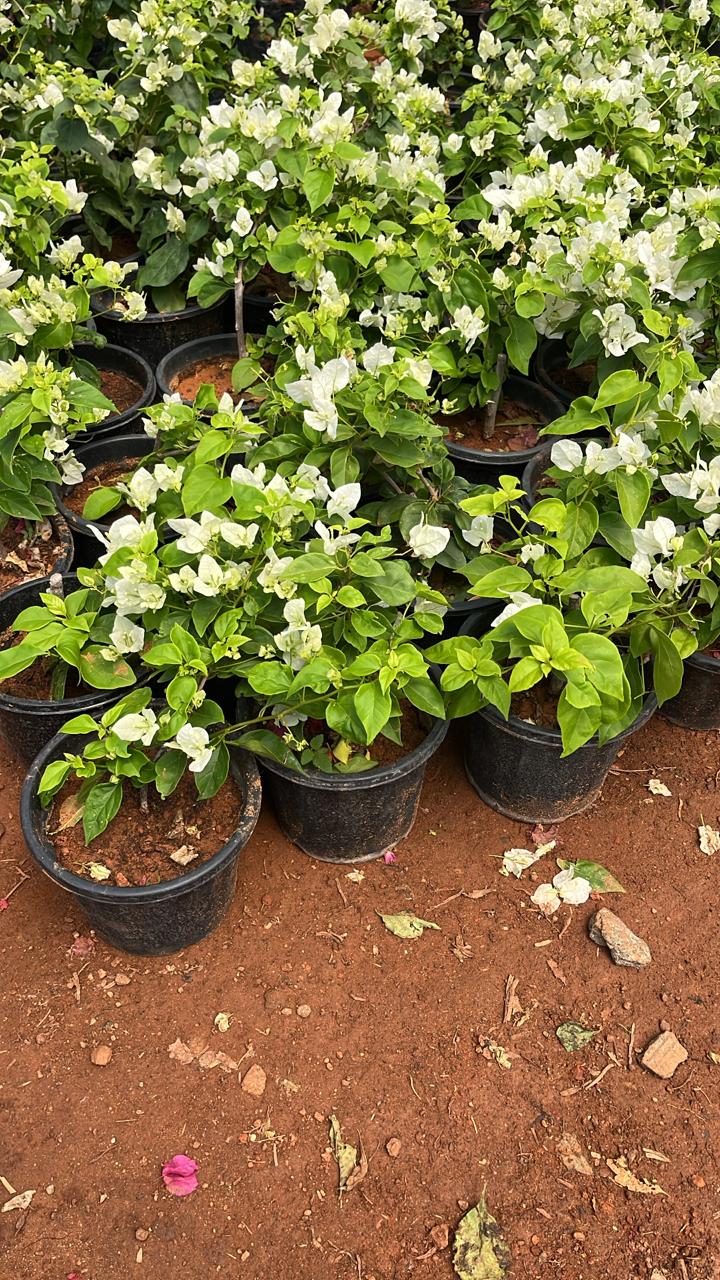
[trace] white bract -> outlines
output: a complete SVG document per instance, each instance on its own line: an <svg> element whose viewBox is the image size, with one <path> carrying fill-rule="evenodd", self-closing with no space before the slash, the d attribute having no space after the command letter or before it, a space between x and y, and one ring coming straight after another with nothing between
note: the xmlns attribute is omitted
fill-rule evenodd
<svg viewBox="0 0 720 1280"><path fill-rule="evenodd" d="M421 559L431 559L441 554L447 546L450 538L450 530L446 527L428 524L423 516L419 523L412 527L407 536L407 542L414 556Z"/></svg>
<svg viewBox="0 0 720 1280"><path fill-rule="evenodd" d="M159 728L155 713L151 708L147 708L140 712L127 714L119 718L112 726L112 732L124 742L140 742L146 746L151 745Z"/></svg>

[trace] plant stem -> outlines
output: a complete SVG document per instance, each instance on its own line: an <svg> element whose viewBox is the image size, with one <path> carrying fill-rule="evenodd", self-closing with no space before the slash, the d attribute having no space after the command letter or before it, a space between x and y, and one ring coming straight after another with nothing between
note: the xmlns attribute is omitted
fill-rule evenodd
<svg viewBox="0 0 720 1280"><path fill-rule="evenodd" d="M496 372L498 379L498 385L491 400L487 403L482 430L484 440L490 440L494 434L497 414L502 395L508 361L506 353L502 353L497 357Z"/></svg>
<svg viewBox="0 0 720 1280"><path fill-rule="evenodd" d="M243 306L244 285L243 280L243 264L238 264L234 287L235 315L235 325L238 355L241 360L247 356L247 350L244 327Z"/></svg>

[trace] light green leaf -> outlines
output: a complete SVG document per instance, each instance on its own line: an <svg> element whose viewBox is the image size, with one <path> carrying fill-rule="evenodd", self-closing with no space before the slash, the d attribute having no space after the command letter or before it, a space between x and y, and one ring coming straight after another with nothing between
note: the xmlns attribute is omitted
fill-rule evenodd
<svg viewBox="0 0 720 1280"><path fill-rule="evenodd" d="M556 1035L566 1052L573 1052L582 1048L598 1034L598 1029L594 1030L586 1028L576 1021L570 1021L560 1025L556 1030Z"/></svg>
<svg viewBox="0 0 720 1280"><path fill-rule="evenodd" d="M502 1280L507 1274L511 1259L509 1250L503 1239L498 1223L489 1212L483 1196L476 1206L465 1214L456 1228L453 1246L453 1265L459 1280Z"/></svg>
<svg viewBox="0 0 720 1280"><path fill-rule="evenodd" d="M616 878L602 865L591 861L581 860L574 862L558 858L557 863L561 869L574 868L574 876L586 879L591 885L593 890L599 892L624 894L626 891Z"/></svg>
<svg viewBox="0 0 720 1280"><path fill-rule="evenodd" d="M439 930L439 926L435 923L423 920L407 910L396 914L388 914L378 913L385 927L396 936L408 939L414 939L421 936L425 929Z"/></svg>

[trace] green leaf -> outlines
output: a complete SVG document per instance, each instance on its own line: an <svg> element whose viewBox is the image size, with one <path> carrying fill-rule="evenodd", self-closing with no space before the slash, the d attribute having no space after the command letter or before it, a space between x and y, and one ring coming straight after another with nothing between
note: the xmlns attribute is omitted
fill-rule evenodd
<svg viewBox="0 0 720 1280"><path fill-rule="evenodd" d="M581 860L574 862L563 859L558 859L557 864L562 869L574 868L574 876L586 879L591 885L594 891L602 893L613 893L624 894L626 891L616 878L602 865L591 861Z"/></svg>
<svg viewBox="0 0 720 1280"><path fill-rule="evenodd" d="M406 939L414 939L420 937L425 929L440 930L438 925L418 917L407 910L396 914L388 914L378 913L386 929L398 937Z"/></svg>
<svg viewBox="0 0 720 1280"><path fill-rule="evenodd" d="M83 813L83 828L86 844L88 844L104 831L117 813L121 803L123 791L122 783L118 781L104 783L98 783L89 790L85 798L85 805Z"/></svg>
<svg viewBox="0 0 720 1280"><path fill-rule="evenodd" d="M618 497L622 515L630 528L637 528L646 510L651 495L651 482L646 472L638 471L631 474L619 469L615 474Z"/></svg>
<svg viewBox="0 0 720 1280"><path fill-rule="evenodd" d="M115 488L103 487L90 493L83 506L83 519L93 521L98 520L118 506L122 500L122 496Z"/></svg>
<svg viewBox="0 0 720 1280"><path fill-rule="evenodd" d="M510 331L505 343L507 354L512 364L524 375L528 374L530 359L534 352L537 344L537 331L532 321L512 312L508 318Z"/></svg>
<svg viewBox="0 0 720 1280"><path fill-rule="evenodd" d="M187 755L178 750L170 749L159 753L155 763L155 784L160 795L164 798L168 797L176 788L184 774L188 761Z"/></svg>
<svg viewBox="0 0 720 1280"><path fill-rule="evenodd" d="M148 256L137 277L137 289L143 289L150 286L164 287L171 284L182 274L188 264L190 248L187 240L173 236Z"/></svg>
<svg viewBox="0 0 720 1280"><path fill-rule="evenodd" d="M402 690L403 695L417 708L439 719L445 719L445 709L443 697L434 682L428 677L414 677L406 682Z"/></svg>
<svg viewBox="0 0 720 1280"><path fill-rule="evenodd" d="M573 1052L582 1048L598 1034L598 1029L594 1030L585 1028L578 1021L569 1021L560 1025L556 1030L557 1037L567 1052Z"/></svg>
<svg viewBox="0 0 720 1280"><path fill-rule="evenodd" d="M62 787L72 767L69 760L57 760L49 764L44 771L38 787L38 793L44 807L56 792Z"/></svg>
<svg viewBox="0 0 720 1280"><path fill-rule="evenodd" d="M333 172L322 168L314 168L308 167L302 178L302 186L309 203L311 212L313 212L327 202L333 190L335 178Z"/></svg>
<svg viewBox="0 0 720 1280"><path fill-rule="evenodd" d="M629 370L621 370L612 374L603 381L594 403L596 409L624 403L650 389L651 383L641 382L636 373Z"/></svg>
<svg viewBox="0 0 720 1280"><path fill-rule="evenodd" d="M202 464L191 469L183 485L182 494L183 509L186 516L191 517L203 510L212 510L220 507L230 498L232 491L232 483L228 477L220 476L215 468L207 464Z"/></svg>
<svg viewBox="0 0 720 1280"><path fill-rule="evenodd" d="M195 780L198 793L203 800L210 799L218 792L225 782L228 776L230 761L230 755L227 747L222 741L213 751L212 757L201 771L195 774Z"/></svg>
<svg viewBox="0 0 720 1280"><path fill-rule="evenodd" d="M679 652L670 638L652 626L649 630L650 642L654 657L653 668L653 681L659 705L675 696L680 690L682 684L684 667Z"/></svg>
<svg viewBox="0 0 720 1280"><path fill-rule="evenodd" d="M135 683L135 676L133 670L123 658L109 660L103 656L102 646L90 646L87 651L80 655L79 664L79 670L82 680L92 688L105 689L121 688Z"/></svg>
<svg viewBox="0 0 720 1280"><path fill-rule="evenodd" d="M87 714L82 714L69 720L62 725L61 732L68 734L80 734L95 733L99 728L98 722L91 716Z"/></svg>
<svg viewBox="0 0 720 1280"><path fill-rule="evenodd" d="M510 1252L503 1239L498 1223L489 1212L483 1196L475 1207L467 1212L460 1221L455 1232L453 1247L453 1266L459 1280L504 1280L511 1262Z"/></svg>
<svg viewBox="0 0 720 1280"><path fill-rule="evenodd" d="M354 694L354 705L356 713L365 731L366 737L366 742L371 743L385 727L390 716L392 708L390 695L384 692L378 680L362 684Z"/></svg>

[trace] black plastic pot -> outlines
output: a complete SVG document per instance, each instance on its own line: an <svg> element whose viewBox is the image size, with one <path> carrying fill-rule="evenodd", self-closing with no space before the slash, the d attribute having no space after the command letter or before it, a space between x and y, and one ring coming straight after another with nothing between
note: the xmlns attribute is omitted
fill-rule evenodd
<svg viewBox="0 0 720 1280"><path fill-rule="evenodd" d="M144 319L137 321L123 321L121 312L109 310L112 305L112 295L107 290L99 290L91 295L91 304L98 330L112 343L139 352L154 369L165 355L174 348L196 338L227 331L234 323L234 303L231 295L208 308L188 304L181 312L149 313Z"/></svg>
<svg viewBox="0 0 720 1280"><path fill-rule="evenodd" d="M552 339L545 339L540 344L535 354L533 368L534 374L538 382L559 400L565 411L570 407L574 400L584 393L580 389L574 394L556 381L554 375L561 369L565 370L569 369L569 355L566 343L562 340Z"/></svg>
<svg viewBox="0 0 720 1280"><path fill-rule="evenodd" d="M428 735L418 747L396 762L353 775L327 775L315 770L299 773L266 759L260 761L265 787L284 835L305 852L322 861L341 863L363 862L375 858L409 834L415 821L426 765L447 735L447 721L432 720Z"/></svg>
<svg viewBox="0 0 720 1280"><path fill-rule="evenodd" d="M92 531L93 526L105 534L113 520L112 512L101 521L88 521L65 505L64 498L69 491L68 486L51 486L58 510L73 532L75 544L75 560L77 565L88 567L94 566L103 550L102 544ZM127 459L130 464L153 451L154 441L143 435L124 435L91 442L77 448L75 452L77 458L88 471L107 462Z"/></svg>
<svg viewBox="0 0 720 1280"><path fill-rule="evenodd" d="M145 359L137 352L108 343L104 348L97 348L90 344L80 344L74 347L72 355L92 365L98 370L122 374L142 386L142 394L134 404L123 412L111 414L91 429L75 437L72 444L80 445L122 435L141 432L143 411L156 400L156 384L154 372Z"/></svg>
<svg viewBox="0 0 720 1280"><path fill-rule="evenodd" d="M467 597L452 604L445 615L442 639L450 638L460 633L468 624L472 623L473 629L472 634L479 636L489 629L493 620L501 611L505 604L505 600L480 597ZM436 638L432 637L428 643L434 643Z"/></svg>
<svg viewBox="0 0 720 1280"><path fill-rule="evenodd" d="M266 333L269 326L274 323L273 310L282 303L280 298L252 293L252 282L243 298L243 320L245 332L257 335L262 335Z"/></svg>
<svg viewBox="0 0 720 1280"><path fill-rule="evenodd" d="M661 714L674 724L691 730L720 730L720 659L699 651L685 660L682 687L677 696L662 705Z"/></svg>
<svg viewBox="0 0 720 1280"><path fill-rule="evenodd" d="M48 743L33 762L24 785L21 800L21 821L24 838L35 862L55 884L71 894L101 938L125 952L142 955L161 955L176 952L207 937L223 919L234 896L239 856L253 833L261 808L261 782L255 761L245 753L234 753L231 768L243 798L240 822L230 839L206 863L173 879L159 884L124 888L97 883L79 876L59 865L46 830L47 811L42 809L36 792L45 767L70 749L79 750L85 739L59 734ZM96 858L102 861L100 836Z"/></svg>
<svg viewBox="0 0 720 1280"><path fill-rule="evenodd" d="M50 739L54 737L66 721L82 713L102 715L129 690L93 690L79 696L55 701L17 697L4 692L0 683L0 735L25 761L31 761ZM14 587L0 596L0 634L8 629L22 610L39 603L40 593L49 590L50 578L46 577ZM64 594L68 594L79 586L75 574L64 574L63 579Z"/></svg>
<svg viewBox="0 0 720 1280"><path fill-rule="evenodd" d="M156 370L156 375L159 392L163 395L173 394L173 384L197 362L222 357L231 357L238 358L236 333L232 332L197 339L178 347L166 355L159 363ZM183 403L193 403L183 397Z"/></svg>
<svg viewBox="0 0 720 1280"><path fill-rule="evenodd" d="M521 476L525 466L543 447L543 443L518 452L495 452L470 447L447 440L448 452L454 463L457 473L473 483L497 483L499 476L503 474ZM564 410L559 400L543 387L527 378L511 375L505 381L504 392L509 398L540 415L545 426L562 415Z"/></svg>

